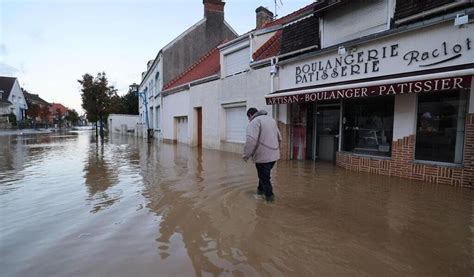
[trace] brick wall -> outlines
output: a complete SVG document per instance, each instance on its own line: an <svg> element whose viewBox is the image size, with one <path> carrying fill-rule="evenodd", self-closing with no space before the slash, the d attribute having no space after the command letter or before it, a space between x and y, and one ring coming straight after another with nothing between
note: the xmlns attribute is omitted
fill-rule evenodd
<svg viewBox="0 0 474 277"><path fill-rule="evenodd" d="M474 114L469 114L466 120L466 129L464 151L464 158L463 167L451 167L413 163L415 144L415 136L413 135L397 140L392 143L392 156L390 159L367 157L358 156L348 153L338 152L336 158L337 165L346 169L363 172L413 179L434 183L469 187L474 188Z"/></svg>

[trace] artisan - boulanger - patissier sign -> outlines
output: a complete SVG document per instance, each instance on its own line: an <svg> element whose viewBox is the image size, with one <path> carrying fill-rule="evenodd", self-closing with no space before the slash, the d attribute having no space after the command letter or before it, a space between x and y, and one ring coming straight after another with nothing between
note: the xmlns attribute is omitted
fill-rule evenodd
<svg viewBox="0 0 474 277"><path fill-rule="evenodd" d="M468 76L434 79L419 81L406 82L371 86L332 90L324 90L315 92L307 91L309 92L302 91L297 94L280 96L277 94L266 99L267 105L296 103L307 102L342 99L377 96L383 96L399 94L421 93L435 91L443 91L469 88L471 83L471 75Z"/></svg>
<svg viewBox="0 0 474 277"><path fill-rule="evenodd" d="M415 30L353 47L348 47L346 55L339 55L334 51L300 61L285 65L280 68L278 90L282 91L299 88L306 89L313 86L371 78L391 75L392 77L399 73L405 73L473 63L474 59L474 27L458 28L451 23Z"/></svg>

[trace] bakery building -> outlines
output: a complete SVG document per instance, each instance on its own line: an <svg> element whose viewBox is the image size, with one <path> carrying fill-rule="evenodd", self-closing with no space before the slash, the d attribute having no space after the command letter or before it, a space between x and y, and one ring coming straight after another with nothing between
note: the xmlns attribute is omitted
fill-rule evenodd
<svg viewBox="0 0 474 277"><path fill-rule="evenodd" d="M350 170L421 180L435 183L474 187L474 44L473 3L469 1L387 1L321 1L328 3L315 7L314 14L318 19L320 45L317 49L292 55L275 56L272 61L272 92L265 97L286 137L284 154L293 159L327 161Z"/></svg>

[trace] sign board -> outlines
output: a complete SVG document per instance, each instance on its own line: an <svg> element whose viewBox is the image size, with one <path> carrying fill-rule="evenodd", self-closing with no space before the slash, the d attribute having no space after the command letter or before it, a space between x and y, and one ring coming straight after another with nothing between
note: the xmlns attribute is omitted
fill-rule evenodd
<svg viewBox="0 0 474 277"><path fill-rule="evenodd" d="M389 84L378 85L374 86L358 87L334 90L325 90L314 92L309 91L305 92L304 90L297 94L291 95L278 96L278 93L265 100L268 105L298 103L342 99L346 99L376 96L384 96L400 94L423 93L435 91L446 91L460 89L465 89L471 87L471 75L467 76L435 79Z"/></svg>
<svg viewBox="0 0 474 277"><path fill-rule="evenodd" d="M284 65L280 68L278 90L283 91L291 89L305 89L309 87L340 82L385 76L396 76L396 74L426 70L474 63L474 26L466 26L462 28L453 26L452 21L441 25L432 26L401 33L347 48L345 54L339 55L336 50L303 60Z"/></svg>

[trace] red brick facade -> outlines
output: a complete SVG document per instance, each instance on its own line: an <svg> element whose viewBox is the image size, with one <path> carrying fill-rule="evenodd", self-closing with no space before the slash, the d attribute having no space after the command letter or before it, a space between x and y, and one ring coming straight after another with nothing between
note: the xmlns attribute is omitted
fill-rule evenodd
<svg viewBox="0 0 474 277"><path fill-rule="evenodd" d="M336 158L337 165L349 170L379 174L383 175L394 176L425 181L433 183L469 187L474 188L474 114L469 114L466 120L466 128L464 152L464 161L462 167L452 167L414 163L413 161L415 145L415 137L414 135L392 142L392 158L379 158L358 156L350 153L338 152Z"/></svg>

